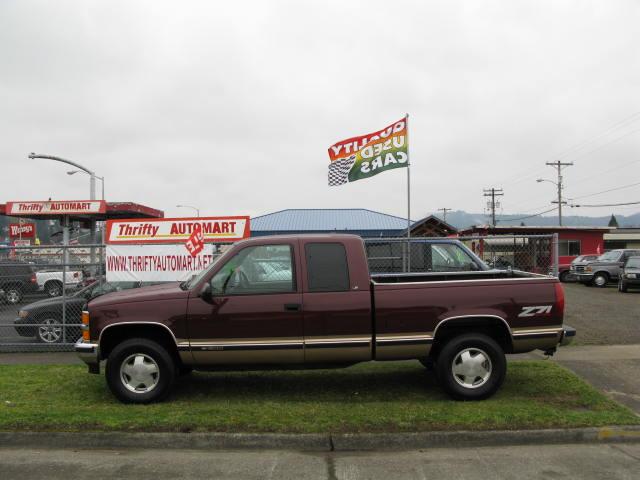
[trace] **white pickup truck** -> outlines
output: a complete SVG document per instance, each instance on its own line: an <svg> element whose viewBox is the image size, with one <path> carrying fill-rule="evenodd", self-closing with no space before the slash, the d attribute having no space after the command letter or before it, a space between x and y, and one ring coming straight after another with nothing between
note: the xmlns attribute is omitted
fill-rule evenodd
<svg viewBox="0 0 640 480"><path fill-rule="evenodd" d="M45 291L49 297L54 297L61 295L63 290L63 272L56 270L44 270L36 272L36 279L38 287L38 291ZM67 289L75 289L82 285L83 275L82 271L69 271L65 273L65 284Z"/></svg>

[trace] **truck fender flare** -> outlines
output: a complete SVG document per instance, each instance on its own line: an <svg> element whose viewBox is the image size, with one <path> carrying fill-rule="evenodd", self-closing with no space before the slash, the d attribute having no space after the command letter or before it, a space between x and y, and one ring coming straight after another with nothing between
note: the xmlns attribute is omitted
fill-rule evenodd
<svg viewBox="0 0 640 480"><path fill-rule="evenodd" d="M124 326L147 325L151 325L158 326L162 327L168 331L177 349L178 345L177 339L169 327L164 324L158 322L140 321L136 321L134 322L118 322L107 325L100 333L98 340L98 345L101 346L104 332L110 328L116 326Z"/></svg>
<svg viewBox="0 0 640 480"><path fill-rule="evenodd" d="M444 324L452 320L470 318L477 318L498 319L503 323L507 330L510 338L513 342L513 334L509 325L507 321L502 317L497 315L489 314L471 314L469 315L463 315L453 316L447 317L439 322L436 326L433 332L433 339L435 340L437 333L438 329Z"/></svg>

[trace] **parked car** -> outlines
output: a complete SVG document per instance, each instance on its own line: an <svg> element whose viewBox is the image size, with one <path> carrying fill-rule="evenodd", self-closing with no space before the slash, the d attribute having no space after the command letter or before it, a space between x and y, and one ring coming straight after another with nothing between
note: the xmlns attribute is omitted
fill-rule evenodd
<svg viewBox="0 0 640 480"><path fill-rule="evenodd" d="M43 291L50 297L55 297L63 294L63 272L58 270L47 270L36 271L36 279L39 291ZM82 285L83 277L82 271L69 271L64 273L65 283L65 289L74 290L78 288Z"/></svg>
<svg viewBox="0 0 640 480"><path fill-rule="evenodd" d="M581 255L577 257L568 265L560 265L559 272L559 278L561 282L573 282L577 281L577 274L578 270L584 271L584 267L590 262L597 260L600 255L596 254L591 254L587 255Z"/></svg>
<svg viewBox="0 0 640 480"><path fill-rule="evenodd" d="M549 354L572 340L576 330L563 325L564 288L556 278L512 270L504 271L490 269L459 241L449 239L423 240L425 263L431 271L420 273L370 275L362 239L352 235L295 235L253 238L236 243L209 267L187 281L107 294L90 301L83 315L83 337L74 348L91 373L100 373L100 361L107 359L105 377L111 392L124 403L149 403L167 396L177 375L191 370L344 367L361 362L415 359L434 368L445 391L454 398L472 400L487 398L500 388L506 373L505 353L520 353L539 349ZM283 265L277 279L254 273L256 264L272 257Z"/></svg>
<svg viewBox="0 0 640 480"><path fill-rule="evenodd" d="M640 256L632 256L627 259L619 279L618 288L620 292L627 292L629 287L635 287L640 288Z"/></svg>
<svg viewBox="0 0 640 480"><path fill-rule="evenodd" d="M576 266L576 275L579 282L588 285L594 285L598 287L605 287L611 282L618 282L623 265L629 257L640 255L640 250L632 249L616 249L605 253L597 258L597 260L587 263L584 267Z"/></svg>
<svg viewBox="0 0 640 480"><path fill-rule="evenodd" d="M66 298L64 309L65 313L63 323L63 298L59 296L34 302L25 306L19 311L18 316L14 323L14 328L21 337L33 337L41 343L60 343L64 339L71 344L80 338L81 313L84 306L88 301L106 293L139 287L141 282L127 282L107 283L96 282ZM63 335L63 325L67 325L65 335Z"/></svg>
<svg viewBox="0 0 640 480"><path fill-rule="evenodd" d="M23 261L11 259L2 259L0 262L0 289L4 290L5 294L4 302L11 304L15 304L20 303L25 293L35 292L38 289L36 276L32 265Z"/></svg>

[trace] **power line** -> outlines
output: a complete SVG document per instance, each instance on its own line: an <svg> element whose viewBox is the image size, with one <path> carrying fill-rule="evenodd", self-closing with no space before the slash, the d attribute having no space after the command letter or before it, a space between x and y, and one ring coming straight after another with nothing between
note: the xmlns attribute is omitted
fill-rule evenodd
<svg viewBox="0 0 640 480"><path fill-rule="evenodd" d="M558 203L558 216L559 226L562 226L562 208L563 202L562 198L563 180L562 171L563 167L573 166L573 162L561 162L559 159L555 162L546 162L546 165L551 166L557 169L557 175L558 179L556 184L557 188L558 200L551 203Z"/></svg>
<svg viewBox="0 0 640 480"><path fill-rule="evenodd" d="M637 201L633 202L626 202L622 203L604 204L586 205L576 204L572 204L569 206L574 207L607 207L616 206L635 205L640 204L640 201Z"/></svg>
<svg viewBox="0 0 640 480"><path fill-rule="evenodd" d="M557 159L563 159L572 155L571 151L577 151L596 141L596 140L606 136L610 133L632 124L639 120L640 120L640 111L638 111L618 122L594 137L589 138L575 145L555 156Z"/></svg>
<svg viewBox="0 0 640 480"><path fill-rule="evenodd" d="M442 221L446 223L446 219L447 211L451 211L453 209L449 208L444 207L446 208L441 208L437 209L437 211L441 211L443 212L443 216Z"/></svg>
<svg viewBox="0 0 640 480"><path fill-rule="evenodd" d="M531 215L523 217L513 218L500 219L499 221L513 221L524 220L526 219L535 217L558 210L558 209L559 208L555 207L554 208L541 212Z"/></svg>
<svg viewBox="0 0 640 480"><path fill-rule="evenodd" d="M504 196L503 189L497 189L492 187L492 188L483 190L483 197L491 197L490 204L492 222L492 226L495 227L496 225L496 219L495 215L496 205L496 197Z"/></svg>
<svg viewBox="0 0 640 480"><path fill-rule="evenodd" d="M571 200L575 200L577 199L600 195L601 194L619 190L629 188L635 186L640 185L640 181L635 183L631 184L613 188L606 190L590 194L574 197L571 198Z"/></svg>

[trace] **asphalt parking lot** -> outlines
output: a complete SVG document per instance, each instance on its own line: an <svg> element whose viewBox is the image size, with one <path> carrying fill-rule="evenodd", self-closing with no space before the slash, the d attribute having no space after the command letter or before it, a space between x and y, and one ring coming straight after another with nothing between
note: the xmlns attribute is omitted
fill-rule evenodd
<svg viewBox="0 0 640 480"><path fill-rule="evenodd" d="M564 283L566 299L565 323L577 329L576 345L640 344L640 289L631 290L627 293L622 293L617 290L617 286L612 285L605 288L589 287L576 283Z"/></svg>

